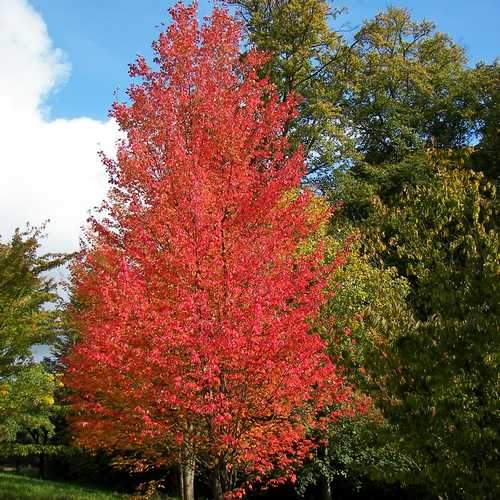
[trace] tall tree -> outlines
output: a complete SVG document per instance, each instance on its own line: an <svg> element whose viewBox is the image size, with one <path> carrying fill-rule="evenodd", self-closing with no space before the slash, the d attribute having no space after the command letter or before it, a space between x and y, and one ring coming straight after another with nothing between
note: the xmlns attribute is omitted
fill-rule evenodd
<svg viewBox="0 0 500 500"><path fill-rule="evenodd" d="M273 86L256 75L266 58L253 51L241 62L239 25L225 11L216 9L203 28L198 26L195 8L178 5L171 11L173 23L154 45L158 69L153 69L141 57L131 68L131 76L141 80L129 89L130 104L115 104L112 114L127 136L118 147L117 161L105 160L113 187L101 218L92 220L90 240L73 271L75 295L82 307L74 312L81 339L68 358L67 385L74 391L75 427L80 443L89 448L115 448L135 453L150 464L181 463L184 499L193 499L193 475L201 467L211 476L214 499L240 497L255 484L271 485L294 479L294 471L314 446L305 431L326 425L331 404L340 408L349 391L325 352L321 338L309 329L327 295L324 290L329 273L339 265L339 258L324 258L322 243L314 237L330 216L329 207L316 201L313 193L299 187L305 168L301 150L291 153L283 131L293 115L294 97L281 102Z"/></svg>
<svg viewBox="0 0 500 500"><path fill-rule="evenodd" d="M346 94L343 108L351 121L354 134L357 138L357 147L366 162L373 164L388 162L397 162L429 145L436 147L460 147L468 144L476 133L479 120L477 95L471 70L467 68L464 50L445 34L437 32L433 23L428 21L415 22L407 10L399 8L390 8L365 23L355 36L356 43L353 49L358 60L353 77L355 83L352 91Z"/></svg>
<svg viewBox="0 0 500 500"><path fill-rule="evenodd" d="M370 392L389 421L396 425L401 442L416 465L404 481L425 484L439 495L484 497L497 490L491 475L492 465L497 460L498 434L493 430L497 425L494 407L498 392L496 359L498 355L498 243L498 202L494 186L488 183L482 173L474 173L466 168L472 161L468 151L434 151L408 157L399 163L366 167L355 176L345 175L340 186L345 200L343 216L354 220L363 232L362 248L365 255L381 269L392 270L399 279L409 284L405 306L416 321L410 320L400 323L396 336L387 336L383 357L365 359L363 365L376 383L371 386Z"/></svg>
<svg viewBox="0 0 500 500"><path fill-rule="evenodd" d="M471 144L480 132L484 117L483 104L489 102L494 83L484 84L485 70L480 74L467 67L464 50L447 35L436 31L435 25L428 21L415 22L406 9L390 8L363 24L350 41L341 28L335 30L330 22L343 13L342 9L332 9L326 0L256 0L228 0L227 4L236 4L245 23L250 44L271 54L264 70L284 98L292 90L302 96L299 115L286 131L293 144L302 144L305 149L311 181L327 180L335 170L350 168L354 164L396 162L429 146L460 147Z"/></svg>
<svg viewBox="0 0 500 500"><path fill-rule="evenodd" d="M274 82L281 98L285 99L292 92L299 94L302 98L299 104L299 114L287 128L287 134L293 146L303 145L311 181L315 182L331 173L332 167L347 164L355 152L347 118L341 107L345 95L352 82L353 52L340 33L332 30L328 24L342 14L342 9L332 8L328 0L229 0L225 3L236 5L245 25L250 46L269 53L270 58L261 70L261 75L265 74Z"/></svg>

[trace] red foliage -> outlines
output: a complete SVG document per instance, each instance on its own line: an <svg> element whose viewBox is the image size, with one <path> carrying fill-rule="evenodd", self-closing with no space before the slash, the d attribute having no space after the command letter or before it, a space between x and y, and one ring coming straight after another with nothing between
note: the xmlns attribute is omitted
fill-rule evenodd
<svg viewBox="0 0 500 500"><path fill-rule="evenodd" d="M67 384L74 392L75 428L81 445L93 449L138 450L153 463L175 462L187 453L210 469L222 470L227 489L237 496L236 472L246 485L293 479L293 470L315 445L306 438L306 430L324 425L328 408L346 398L346 391L318 336L310 332L310 323L326 298L324 290L328 275L338 262L324 263L321 245L309 241L330 215L328 208L314 202L315 194L299 187L305 164L301 152L290 153L283 129L294 112L294 101L280 102L272 86L255 75L264 57L253 52L242 61L239 52L239 26L225 11L217 10L201 29L196 22L196 9L177 5L172 11L173 23L154 45L158 69L151 69L141 57L129 72L141 82L129 88L130 103L113 105L112 114L127 136L119 145L116 162L105 158L113 188L100 220L91 219L92 236L73 270L75 295L81 305L74 315L82 338L68 358Z"/></svg>

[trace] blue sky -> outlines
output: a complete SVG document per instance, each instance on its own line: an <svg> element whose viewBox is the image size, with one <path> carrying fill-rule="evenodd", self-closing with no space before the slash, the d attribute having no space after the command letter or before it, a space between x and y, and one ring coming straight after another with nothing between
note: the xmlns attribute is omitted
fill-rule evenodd
<svg viewBox="0 0 500 500"><path fill-rule="evenodd" d="M137 53L146 55L150 53L150 44L157 34L159 25L163 22L168 22L167 8L175 2L171 0L32 0L31 4L38 10L47 25L49 34L55 46L63 50L71 65L71 76L64 86L50 96L48 103L53 117L71 118L84 115L97 119L104 119L116 89L123 90L128 86L127 67ZM336 5L345 5L350 11L338 21L348 22L353 26L374 15L390 4L409 8L417 19L425 18L434 21L440 31L447 32L466 49L472 63L481 60L490 61L500 54L500 31L497 24L500 19L500 2L496 0L477 0L473 2L462 0L396 0L389 2L382 0L343 0ZM201 13L207 13L212 3L205 0L200 0Z"/></svg>

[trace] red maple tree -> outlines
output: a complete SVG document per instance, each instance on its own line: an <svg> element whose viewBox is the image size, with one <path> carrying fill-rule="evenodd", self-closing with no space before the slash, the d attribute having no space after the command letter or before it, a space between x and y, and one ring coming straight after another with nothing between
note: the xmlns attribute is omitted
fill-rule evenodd
<svg viewBox="0 0 500 500"><path fill-rule="evenodd" d="M346 398L347 389L326 354L320 337L311 332L311 322L326 299L325 284L337 261L325 262L323 249L315 235L331 214L312 192L299 187L305 164L301 151L291 153L283 131L294 112L294 101L280 102L270 82L258 78L256 72L266 57L253 52L240 58L240 25L223 10L217 10L200 28L195 8L178 5L170 11L174 21L154 45L156 70L139 57L129 73L139 81L129 88L130 102L113 105L112 114L126 135L119 146L116 161L105 159L113 188L100 216L91 220L90 237L73 269L74 293L80 307L73 313L81 338L69 356L66 383L73 392L76 436L83 447L138 452L141 459L156 465L176 462L183 467L183 498L192 498L195 466L211 473L214 498L237 498L256 483L268 485L294 479L293 472L314 446L306 431L325 425L331 407Z"/></svg>

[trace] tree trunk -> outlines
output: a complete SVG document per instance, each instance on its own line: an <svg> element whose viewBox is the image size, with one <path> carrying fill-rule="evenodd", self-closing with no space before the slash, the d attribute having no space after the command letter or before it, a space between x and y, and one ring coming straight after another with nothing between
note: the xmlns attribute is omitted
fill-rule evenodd
<svg viewBox="0 0 500 500"><path fill-rule="evenodd" d="M39 475L40 479L45 480L46 478L46 460L45 453L41 452L39 456Z"/></svg>
<svg viewBox="0 0 500 500"><path fill-rule="evenodd" d="M328 478L322 476L321 481L321 490L322 500L332 500L332 494L331 483Z"/></svg>
<svg viewBox="0 0 500 500"><path fill-rule="evenodd" d="M332 500L332 494L331 481L330 477L323 475L321 477L321 494L322 500ZM329 463L329 451L328 444L325 444L323 451L323 455L325 459L326 463Z"/></svg>
<svg viewBox="0 0 500 500"><path fill-rule="evenodd" d="M181 467L182 474L181 476L182 500L195 500L194 491L195 468L195 464L194 459L189 458Z"/></svg>
<svg viewBox="0 0 500 500"><path fill-rule="evenodd" d="M221 479L218 468L216 468L211 474L211 480L212 492L213 500L224 500L224 494L223 487Z"/></svg>
<svg viewBox="0 0 500 500"><path fill-rule="evenodd" d="M179 464L179 495L181 500L185 500L184 489L184 474L183 470L184 468L182 464L183 463Z"/></svg>

